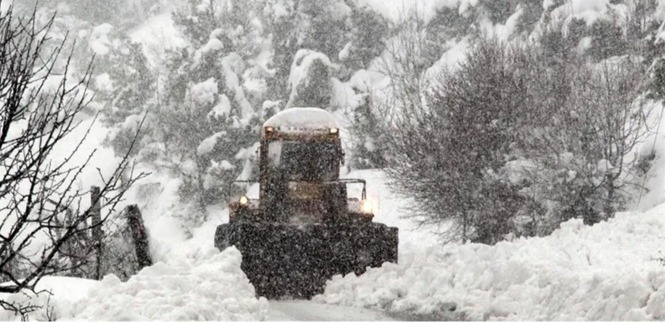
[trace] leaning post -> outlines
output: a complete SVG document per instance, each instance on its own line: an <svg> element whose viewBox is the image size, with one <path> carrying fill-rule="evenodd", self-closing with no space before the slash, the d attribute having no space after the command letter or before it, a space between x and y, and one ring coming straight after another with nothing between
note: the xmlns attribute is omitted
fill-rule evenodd
<svg viewBox="0 0 665 322"><path fill-rule="evenodd" d="M103 234L101 222L101 213L100 188L96 186L91 186L91 203L92 233L93 243L95 251L95 279L100 280L102 276L101 265L102 254L103 250L102 245Z"/></svg>

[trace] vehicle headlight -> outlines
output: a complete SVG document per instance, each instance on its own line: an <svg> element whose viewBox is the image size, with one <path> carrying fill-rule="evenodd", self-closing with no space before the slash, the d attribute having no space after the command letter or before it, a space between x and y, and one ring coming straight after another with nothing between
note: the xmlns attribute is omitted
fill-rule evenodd
<svg viewBox="0 0 665 322"><path fill-rule="evenodd" d="M330 128L329 130L331 134L335 134L338 133L339 129L337 128Z"/></svg>
<svg viewBox="0 0 665 322"><path fill-rule="evenodd" d="M244 205L243 206L248 204L249 200L247 196L243 196L241 197L240 197L239 201L240 205Z"/></svg>
<svg viewBox="0 0 665 322"><path fill-rule="evenodd" d="M370 200L366 199L361 201L361 212L365 214L372 214L374 210L374 206L372 202Z"/></svg>

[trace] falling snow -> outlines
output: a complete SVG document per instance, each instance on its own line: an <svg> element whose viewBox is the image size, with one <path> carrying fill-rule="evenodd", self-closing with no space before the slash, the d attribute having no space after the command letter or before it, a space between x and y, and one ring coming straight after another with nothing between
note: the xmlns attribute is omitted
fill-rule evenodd
<svg viewBox="0 0 665 322"><path fill-rule="evenodd" d="M28 19L35 13L35 34L19 28L20 40L0 42L0 75L1 153L0 242L0 320L665 320L665 136L663 126L662 48L665 41L665 1L554 0L321 0L199 1L149 0L78 1L0 1L0 34L11 38L18 25L5 18ZM113 204L110 191L103 191L100 230L88 216L96 210L89 188L114 183L124 194ZM30 276L41 277L34 290L7 291ZM51 147L39 148L59 133L68 133ZM122 186L140 173L146 176L129 187ZM139 208L138 221L129 209Z"/></svg>

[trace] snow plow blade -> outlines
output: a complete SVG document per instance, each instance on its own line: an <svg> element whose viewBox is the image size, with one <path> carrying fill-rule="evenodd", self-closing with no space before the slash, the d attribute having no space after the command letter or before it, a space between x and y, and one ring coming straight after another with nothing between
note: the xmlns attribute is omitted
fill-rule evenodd
<svg viewBox="0 0 665 322"><path fill-rule="evenodd" d="M312 224L299 226L274 223L239 222L218 225L215 236L215 247L221 250L234 245L241 253L243 258L241 267L256 290L256 295L272 299L286 297L304 299L308 299L324 291L326 281L331 279L333 275L353 273L360 274L368 267L379 267L385 262L397 262L398 250L398 229L383 224L370 222L361 224L335 225Z"/></svg>

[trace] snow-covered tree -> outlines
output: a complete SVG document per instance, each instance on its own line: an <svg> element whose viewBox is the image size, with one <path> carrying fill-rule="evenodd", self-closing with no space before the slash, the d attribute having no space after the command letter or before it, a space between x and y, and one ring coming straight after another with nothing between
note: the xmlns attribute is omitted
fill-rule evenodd
<svg viewBox="0 0 665 322"><path fill-rule="evenodd" d="M365 25L361 25L360 12L367 12L366 8L358 8L341 0L308 1L304 0L266 0L264 10L264 21L271 32L274 54L273 65L275 69L275 77L271 80L270 87L274 99L282 98L290 93L292 65L300 65L299 60L304 57L299 51L306 50L319 53L326 57L326 61L338 62L340 58L349 58L349 54L353 56L348 62L357 66L360 61L372 58L362 57L375 46L380 46L380 41L360 42L365 37L381 37L380 33L369 35L378 28L370 27L370 21ZM352 53L351 47L355 48Z"/></svg>
<svg viewBox="0 0 665 322"><path fill-rule="evenodd" d="M384 135L388 135L383 128L384 124L373 103L371 94L358 95L361 97L360 101L351 111L352 117L350 130L353 135L352 139L352 152L350 162L350 167L357 169L382 168L386 166L385 154L385 150L382 146L382 141L385 140Z"/></svg>
<svg viewBox="0 0 665 322"><path fill-rule="evenodd" d="M250 159L254 157L255 144L262 111L260 107L266 91L266 79L272 75L265 58L270 49L269 40L262 37L262 26L252 6L229 5L227 1L189 1L186 7L174 13L176 25L187 37L191 46L169 52L167 58L168 75L164 84L164 90L149 123L152 131L152 141L145 145L140 157L163 169L167 169L181 179L180 195L182 201L195 207L189 215L194 224L206 218L206 208L209 204L228 200L230 183L239 178L250 179L251 171Z"/></svg>
<svg viewBox="0 0 665 322"><path fill-rule="evenodd" d="M94 78L94 84L96 91L96 103L104 116L102 120L105 124L113 129L107 139L114 151L123 151L129 143L133 141L133 134L146 113L154 109L157 102L157 78L149 67L141 44L133 42L127 38L117 42L117 47L107 54L98 58L97 73ZM142 139L152 134L152 130L148 123L141 135ZM136 143L138 152L142 146L143 139Z"/></svg>
<svg viewBox="0 0 665 322"><path fill-rule="evenodd" d="M351 10L350 19L350 28L348 41L340 51L337 56L342 66L349 70L354 71L361 69L368 69L372 60L380 56L385 48L385 42L390 30L390 26L387 20L370 8L363 6L358 6L351 1L349 4Z"/></svg>
<svg viewBox="0 0 665 322"><path fill-rule="evenodd" d="M289 85L290 93L288 102L286 107L301 106L311 106L326 107L330 105L333 90L332 86L332 71L334 67L327 56L321 53L305 49L300 49L295 56L289 77Z"/></svg>

